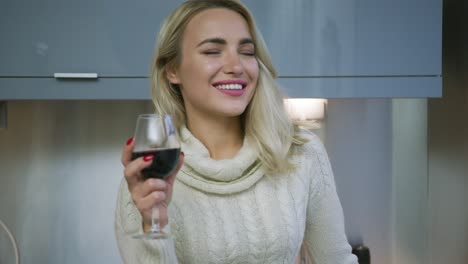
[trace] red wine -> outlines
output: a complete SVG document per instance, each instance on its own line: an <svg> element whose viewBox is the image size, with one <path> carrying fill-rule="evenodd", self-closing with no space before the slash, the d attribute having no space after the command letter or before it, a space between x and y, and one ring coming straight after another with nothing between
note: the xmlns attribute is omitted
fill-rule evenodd
<svg viewBox="0 0 468 264"><path fill-rule="evenodd" d="M145 179L150 178L157 178L164 179L169 176L176 167L178 163L179 159L180 152L180 148L171 148L167 149L156 149L143 151L133 152L132 155L132 160L144 156L149 155L153 155L154 157L151 165L147 167L142 170L142 174Z"/></svg>

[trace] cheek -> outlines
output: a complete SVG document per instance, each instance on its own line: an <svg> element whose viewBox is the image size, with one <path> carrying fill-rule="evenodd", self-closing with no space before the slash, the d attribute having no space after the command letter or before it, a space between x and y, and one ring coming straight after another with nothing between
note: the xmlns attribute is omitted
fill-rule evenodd
<svg viewBox="0 0 468 264"><path fill-rule="evenodd" d="M249 77L250 75L251 80L255 82L256 83L258 81L259 71L258 63L255 60L255 62L250 64L248 67Z"/></svg>
<svg viewBox="0 0 468 264"><path fill-rule="evenodd" d="M199 66L200 70L203 70L204 73L208 75L212 75L216 73L220 69L220 65L218 62L208 61L204 64Z"/></svg>
<svg viewBox="0 0 468 264"><path fill-rule="evenodd" d="M255 61L249 64L248 64L247 68L248 74L250 78L252 83L254 84L253 88L249 97L249 100L250 102L257 88L259 75L259 67L257 62L255 59Z"/></svg>
<svg viewBox="0 0 468 264"><path fill-rule="evenodd" d="M218 58L202 57L204 58L198 57L194 63L192 64L193 68L199 71L211 71L215 69L218 69L221 65L221 60L217 59Z"/></svg>

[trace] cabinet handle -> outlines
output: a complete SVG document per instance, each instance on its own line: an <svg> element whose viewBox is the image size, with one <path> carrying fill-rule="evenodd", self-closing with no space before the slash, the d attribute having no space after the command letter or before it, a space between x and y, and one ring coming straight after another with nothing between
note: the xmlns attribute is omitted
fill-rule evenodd
<svg viewBox="0 0 468 264"><path fill-rule="evenodd" d="M96 79L98 78L98 74L96 73L54 73L54 78L59 79Z"/></svg>

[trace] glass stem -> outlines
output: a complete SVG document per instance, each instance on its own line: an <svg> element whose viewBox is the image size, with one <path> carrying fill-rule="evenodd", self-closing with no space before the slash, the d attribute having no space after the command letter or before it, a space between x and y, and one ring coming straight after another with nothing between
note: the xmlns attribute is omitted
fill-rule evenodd
<svg viewBox="0 0 468 264"><path fill-rule="evenodd" d="M161 232L159 222L159 207L158 205L154 205L152 209L152 216L151 231L152 233Z"/></svg>

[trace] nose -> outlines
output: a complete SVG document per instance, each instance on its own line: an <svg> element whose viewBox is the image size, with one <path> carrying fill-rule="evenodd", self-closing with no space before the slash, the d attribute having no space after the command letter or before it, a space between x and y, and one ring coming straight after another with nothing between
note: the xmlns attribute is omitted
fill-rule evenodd
<svg viewBox="0 0 468 264"><path fill-rule="evenodd" d="M227 52L226 55L224 69L225 74L230 74L235 75L237 76L242 74L244 70L240 55L239 55L237 51Z"/></svg>

